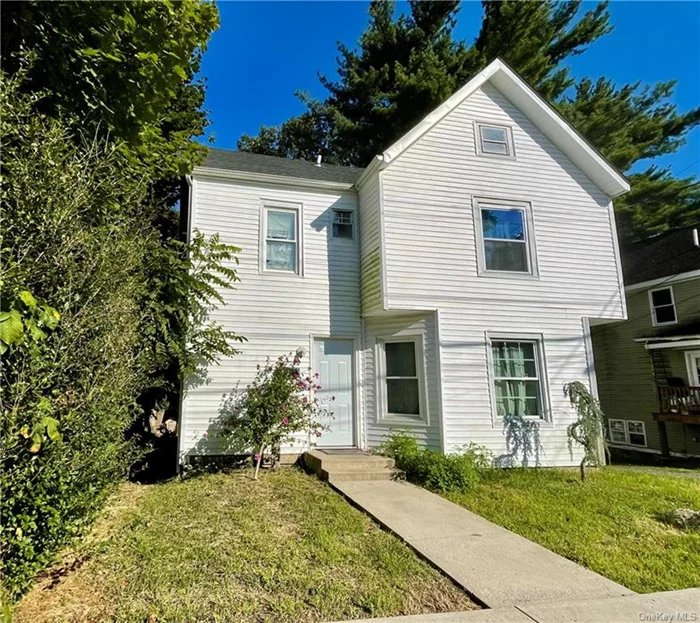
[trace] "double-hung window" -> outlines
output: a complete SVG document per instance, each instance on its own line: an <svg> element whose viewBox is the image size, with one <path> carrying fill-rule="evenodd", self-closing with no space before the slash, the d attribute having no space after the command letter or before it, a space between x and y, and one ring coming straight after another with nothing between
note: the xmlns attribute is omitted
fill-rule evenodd
<svg viewBox="0 0 700 623"><path fill-rule="evenodd" d="M647 444L645 426L644 422L618 419L608 419L609 435L611 443L616 444L632 445L645 447Z"/></svg>
<svg viewBox="0 0 700 623"><path fill-rule="evenodd" d="M537 340L491 339L491 354L493 370L493 385L496 413L500 417L509 417L513 416L545 418L546 410L544 397L542 368L540 360L540 345Z"/></svg>
<svg viewBox="0 0 700 623"><path fill-rule="evenodd" d="M530 204L495 203L476 200L476 219L480 241L480 272L526 274L535 274L534 251L531 229Z"/></svg>
<svg viewBox="0 0 700 623"><path fill-rule="evenodd" d="M352 210L332 209L332 234L333 238L350 239L354 239L354 214Z"/></svg>
<svg viewBox="0 0 700 623"><path fill-rule="evenodd" d="M384 359L383 363L384 371L384 401L383 416L393 419L401 419L412 420L423 419L424 408L423 403L421 352L421 343L419 338L408 338L401 340L382 340L380 344Z"/></svg>
<svg viewBox="0 0 700 623"><path fill-rule="evenodd" d="M677 320L673 290L671 286L649 291L649 297L652 316L652 322L654 326L670 324L675 324Z"/></svg>
<svg viewBox="0 0 700 623"><path fill-rule="evenodd" d="M513 142L511 128L507 126L494 125L476 122L477 146L477 153L480 155L499 156L509 158L514 156Z"/></svg>
<svg viewBox="0 0 700 623"><path fill-rule="evenodd" d="M295 209L288 209L268 207L265 210L264 227L265 225L264 264L265 270L298 273L299 257L299 211Z"/></svg>

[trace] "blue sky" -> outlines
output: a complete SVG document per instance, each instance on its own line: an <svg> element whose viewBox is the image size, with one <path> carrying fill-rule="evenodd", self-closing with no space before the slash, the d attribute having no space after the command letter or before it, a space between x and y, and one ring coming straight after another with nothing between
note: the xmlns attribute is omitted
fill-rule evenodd
<svg viewBox="0 0 700 623"><path fill-rule="evenodd" d="M295 90L305 90L322 99L326 95L316 76L319 72L335 79L337 40L352 47L367 24L367 2L219 2L221 26L212 38L201 69L208 82L206 104L212 123L210 130L218 147L235 149L238 137L243 133L256 134L260 125L276 125L305 109L294 96ZM609 6L614 31L591 46L583 55L568 60L574 77L608 77L620 84L641 81L644 85L672 79L679 81L673 101L682 112L700 104L700 2L625 2L617 0ZM676 153L656 160L660 166L670 166L676 175L700 174L700 127L690 133L688 144ZM479 32L481 18L481 3L463 2L454 36L471 43ZM584 2L584 9L595 5Z"/></svg>

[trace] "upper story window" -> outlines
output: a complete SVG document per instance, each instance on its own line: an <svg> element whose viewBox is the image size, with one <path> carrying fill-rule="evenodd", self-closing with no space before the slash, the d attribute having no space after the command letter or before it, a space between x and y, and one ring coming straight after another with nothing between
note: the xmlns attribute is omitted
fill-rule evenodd
<svg viewBox="0 0 700 623"><path fill-rule="evenodd" d="M500 417L532 417L545 418L544 392L542 382L543 375L540 360L540 342L536 340L514 340L494 339L491 343L491 354L493 369L493 384L496 414Z"/></svg>
<svg viewBox="0 0 700 623"><path fill-rule="evenodd" d="M480 123L476 123L477 151L478 155L490 155L506 157L514 157L514 149L511 128L507 126L495 125Z"/></svg>
<svg viewBox="0 0 700 623"><path fill-rule="evenodd" d="M662 288L649 291L649 298L652 317L652 322L654 326L670 324L676 324L677 318L673 293L673 289L670 285L669 287Z"/></svg>
<svg viewBox="0 0 700 623"><path fill-rule="evenodd" d="M476 200L476 209L477 235L482 239L478 242L479 252L480 273L494 273L535 274L534 247L531 232L531 216L529 204L495 203Z"/></svg>
<svg viewBox="0 0 700 623"><path fill-rule="evenodd" d="M264 254L263 263L265 270L299 273L299 210L273 207L265 207L264 212Z"/></svg>
<svg viewBox="0 0 700 623"><path fill-rule="evenodd" d="M352 210L332 209L332 234L333 238L352 239L354 238L354 213Z"/></svg>

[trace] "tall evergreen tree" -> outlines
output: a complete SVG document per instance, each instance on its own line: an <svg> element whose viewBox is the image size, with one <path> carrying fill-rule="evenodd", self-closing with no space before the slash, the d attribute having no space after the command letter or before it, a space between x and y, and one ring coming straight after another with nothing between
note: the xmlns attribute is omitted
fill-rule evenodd
<svg viewBox="0 0 700 623"><path fill-rule="evenodd" d="M630 194L616 201L621 237L633 239L700 220L700 187L693 178L679 179L652 164L641 173L628 174L636 162L676 151L684 142L688 131L700 122L700 107L681 115L670 101L675 85L674 81L643 88L639 83L617 87L608 79L574 81L565 62L572 56L584 53L588 46L612 30L606 1L580 15L580 0L569 2L505 0L501 2L482 1L484 12L480 32L472 46L454 39L453 32L459 8L458 0L437 3L410 0L410 14L395 18L394 2L376 0L369 6L370 21L355 50L339 44L338 82L320 77L329 94L323 102L298 93L308 110L276 127L262 127L258 137L241 136L238 149L310 160L322 152L327 162L364 166L496 57L503 58L547 99L621 171L627 172L633 188Z"/></svg>

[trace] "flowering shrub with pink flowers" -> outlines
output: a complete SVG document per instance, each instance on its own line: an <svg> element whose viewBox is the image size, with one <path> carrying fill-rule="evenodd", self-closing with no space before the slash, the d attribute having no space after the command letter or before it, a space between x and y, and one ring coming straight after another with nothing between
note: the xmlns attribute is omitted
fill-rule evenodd
<svg viewBox="0 0 700 623"><path fill-rule="evenodd" d="M302 370L301 365L303 352L300 348L294 353L283 355L274 361L268 360L264 366L258 365L257 375L244 392L230 396L222 433L233 447L245 448L253 453L256 480L263 457L269 455L274 463L278 457L281 445L293 440L295 433L307 433L311 444L328 428L320 422L326 420L333 415L314 395L314 390L321 390L317 374L313 374L309 368Z"/></svg>

